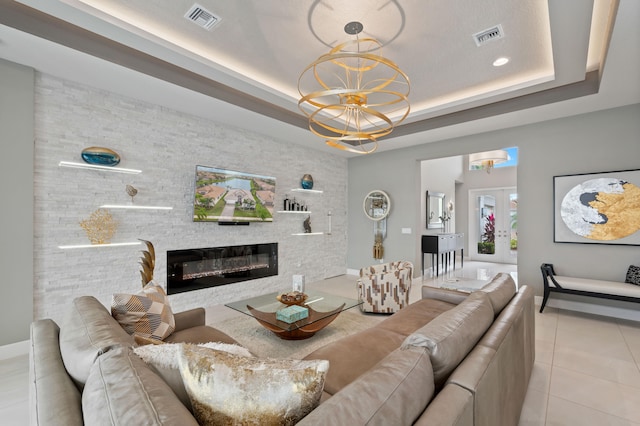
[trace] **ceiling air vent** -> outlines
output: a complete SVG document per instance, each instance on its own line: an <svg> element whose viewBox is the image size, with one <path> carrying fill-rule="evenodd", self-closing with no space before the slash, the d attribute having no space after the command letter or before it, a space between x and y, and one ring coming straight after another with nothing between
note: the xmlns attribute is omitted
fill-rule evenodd
<svg viewBox="0 0 640 426"><path fill-rule="evenodd" d="M196 3L188 10L184 17L198 25L208 30L210 30L222 19L215 15Z"/></svg>
<svg viewBox="0 0 640 426"><path fill-rule="evenodd" d="M502 28L500 24L485 30L477 33L472 36L477 46L481 46L487 43L504 37L504 33Z"/></svg>

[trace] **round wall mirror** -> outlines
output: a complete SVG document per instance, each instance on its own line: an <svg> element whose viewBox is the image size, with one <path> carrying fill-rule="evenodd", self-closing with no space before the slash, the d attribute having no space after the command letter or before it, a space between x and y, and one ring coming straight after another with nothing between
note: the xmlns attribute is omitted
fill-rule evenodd
<svg viewBox="0 0 640 426"><path fill-rule="evenodd" d="M374 190L369 192L364 199L363 208L366 216L370 219L376 221L386 218L390 211L391 205L390 198L384 191L378 190Z"/></svg>

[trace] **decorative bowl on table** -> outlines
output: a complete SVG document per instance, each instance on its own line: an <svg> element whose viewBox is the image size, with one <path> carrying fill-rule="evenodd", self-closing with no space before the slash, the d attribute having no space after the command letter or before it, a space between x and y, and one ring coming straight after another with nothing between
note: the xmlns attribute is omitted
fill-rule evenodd
<svg viewBox="0 0 640 426"><path fill-rule="evenodd" d="M305 302L308 297L307 294L296 291L292 291L292 292L281 294L276 297L277 300L282 303L289 306L294 305L301 305Z"/></svg>

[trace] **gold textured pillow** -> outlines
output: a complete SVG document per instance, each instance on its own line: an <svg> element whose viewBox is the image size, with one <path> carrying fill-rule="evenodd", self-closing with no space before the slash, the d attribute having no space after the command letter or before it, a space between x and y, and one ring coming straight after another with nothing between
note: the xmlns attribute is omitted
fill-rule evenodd
<svg viewBox="0 0 640 426"><path fill-rule="evenodd" d="M127 333L158 340L162 340L169 336L175 329L175 319L169 304L168 298L163 289L152 281L145 286L141 291L135 294L113 294L112 299L111 314L114 317Z"/></svg>
<svg viewBox="0 0 640 426"><path fill-rule="evenodd" d="M192 404L194 414L200 425L235 424L286 425L295 424L310 412L319 404L329 363L325 360L288 360L244 357L216 350L186 344L179 347L179 365L184 385Z"/></svg>
<svg viewBox="0 0 640 426"><path fill-rule="evenodd" d="M186 343L165 343L155 340L155 342L160 342L160 344L147 344L133 349L134 353L140 357L146 363L151 366L156 373L169 385L176 395L187 408L192 411L190 400L186 392L180 372L178 357L178 347ZM245 348L238 345L227 344L219 342L208 342L197 346L233 353L240 356L252 357L253 355Z"/></svg>

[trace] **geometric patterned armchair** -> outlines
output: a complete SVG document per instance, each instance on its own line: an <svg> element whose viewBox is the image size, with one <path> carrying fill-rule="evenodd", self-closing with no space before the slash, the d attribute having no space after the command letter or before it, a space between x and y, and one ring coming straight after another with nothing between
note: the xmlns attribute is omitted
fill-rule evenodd
<svg viewBox="0 0 640 426"><path fill-rule="evenodd" d="M368 267L360 269L360 277L357 282L357 286L358 300L363 302L360 306L362 312L385 313L393 313L407 306L409 302L409 295L412 283L413 267L412 263L408 261L398 261L382 264L378 264Z"/></svg>

